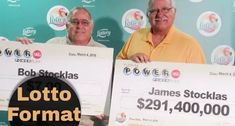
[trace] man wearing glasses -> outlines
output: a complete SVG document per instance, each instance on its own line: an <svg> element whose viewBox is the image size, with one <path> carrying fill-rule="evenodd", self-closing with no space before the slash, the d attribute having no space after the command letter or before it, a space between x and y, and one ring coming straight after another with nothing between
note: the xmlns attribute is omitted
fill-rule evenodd
<svg viewBox="0 0 235 126"><path fill-rule="evenodd" d="M140 63L152 61L174 62L189 63L205 63L205 57L203 51L200 46L196 39L184 33L179 30L173 25L175 18L176 12L176 8L174 0L149 0L148 6L148 10L147 14L151 28L144 28L137 31L132 34L117 56L118 59L129 59L135 62Z"/></svg>
<svg viewBox="0 0 235 126"><path fill-rule="evenodd" d="M66 37L59 37L53 38L47 41L47 43L66 44L70 44L84 46L105 47L106 46L94 41L91 35L93 30L94 25L92 19L90 12L86 9L82 7L77 7L73 9L72 9L68 15L67 18L68 21L66 25L67 30L67 34L68 33Z"/></svg>
<svg viewBox="0 0 235 126"><path fill-rule="evenodd" d="M94 41L91 35L93 30L94 25L92 19L92 17L90 13L86 8L80 7L74 7L69 13L67 17L67 22L66 26L67 30L67 36L63 37L56 37L49 40L45 43L60 44L62 44L67 45L65 44L72 45L86 46L101 47L105 47L105 46L99 43ZM24 38L17 38L16 41L18 41L24 44L29 44L33 41L27 38L23 37Z"/></svg>

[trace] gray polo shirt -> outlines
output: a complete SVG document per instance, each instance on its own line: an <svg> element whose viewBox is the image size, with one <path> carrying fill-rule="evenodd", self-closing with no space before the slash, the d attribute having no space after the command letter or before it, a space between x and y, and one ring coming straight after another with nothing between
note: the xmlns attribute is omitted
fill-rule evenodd
<svg viewBox="0 0 235 126"><path fill-rule="evenodd" d="M69 45L73 45L73 43L66 37L55 37L53 38L48 40L46 43L51 44L56 44ZM95 41L94 40L91 36L91 38L89 42L86 46L95 47L106 47L106 46Z"/></svg>

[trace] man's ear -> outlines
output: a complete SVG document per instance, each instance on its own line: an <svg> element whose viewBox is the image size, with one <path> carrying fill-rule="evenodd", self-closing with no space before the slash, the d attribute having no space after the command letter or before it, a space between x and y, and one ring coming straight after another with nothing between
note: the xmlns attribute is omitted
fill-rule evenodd
<svg viewBox="0 0 235 126"><path fill-rule="evenodd" d="M92 23L92 30L94 27L94 23Z"/></svg>
<svg viewBox="0 0 235 126"><path fill-rule="evenodd" d="M93 33L94 26L94 22L92 22L91 26L91 30Z"/></svg>
<svg viewBox="0 0 235 126"><path fill-rule="evenodd" d="M66 29L68 32L69 25L70 24L66 23Z"/></svg>
<svg viewBox="0 0 235 126"><path fill-rule="evenodd" d="M149 19L150 12L148 12L150 11L146 12L146 15Z"/></svg>
<svg viewBox="0 0 235 126"><path fill-rule="evenodd" d="M68 23L66 23L66 29L68 29Z"/></svg>
<svg viewBox="0 0 235 126"><path fill-rule="evenodd" d="M176 8L173 8L175 13L176 13Z"/></svg>

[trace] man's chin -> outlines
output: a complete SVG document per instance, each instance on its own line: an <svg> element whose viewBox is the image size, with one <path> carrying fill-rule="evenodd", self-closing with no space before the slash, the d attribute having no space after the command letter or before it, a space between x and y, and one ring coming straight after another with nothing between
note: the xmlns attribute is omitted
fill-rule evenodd
<svg viewBox="0 0 235 126"><path fill-rule="evenodd" d="M83 43L87 41L88 40L84 38L80 38L75 40L78 42L79 42Z"/></svg>

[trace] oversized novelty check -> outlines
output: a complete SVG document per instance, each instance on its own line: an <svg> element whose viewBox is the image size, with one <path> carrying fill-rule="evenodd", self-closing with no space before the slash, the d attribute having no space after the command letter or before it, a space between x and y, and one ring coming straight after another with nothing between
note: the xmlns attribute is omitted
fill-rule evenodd
<svg viewBox="0 0 235 126"><path fill-rule="evenodd" d="M70 83L77 93L81 103L81 115L98 115L104 112L106 100L108 99L107 94L110 87L110 83L112 71L113 59L113 48L86 47L67 45L45 44L37 44L25 45L13 42L0 42L0 110L7 110L9 100L13 91L19 83L26 78L38 75L43 76L48 76L57 77L66 80Z"/></svg>
<svg viewBox="0 0 235 126"><path fill-rule="evenodd" d="M114 78L109 125L112 126L235 126L235 67L211 65L187 64L156 62L140 64L133 63L132 61L126 61L116 60Z"/></svg>

